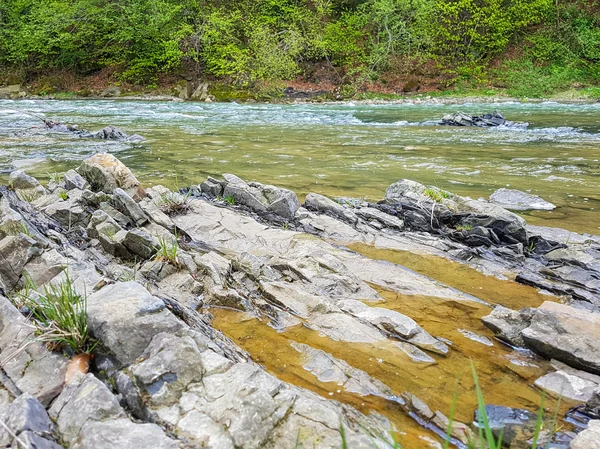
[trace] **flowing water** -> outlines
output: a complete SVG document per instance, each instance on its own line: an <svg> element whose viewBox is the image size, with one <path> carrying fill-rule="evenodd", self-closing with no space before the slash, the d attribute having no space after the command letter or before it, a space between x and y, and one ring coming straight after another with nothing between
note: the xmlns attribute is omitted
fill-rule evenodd
<svg viewBox="0 0 600 449"><path fill-rule="evenodd" d="M81 160L97 151L111 151L124 161L146 185L162 183L170 187L201 183L207 176L231 172L243 178L290 188L302 196L311 191L331 196L354 196L380 200L388 185L403 177L475 197L486 197L497 188L508 187L529 191L559 206L555 211L526 213L529 223L560 227L579 232L600 234L600 104L516 103L445 105L430 104L360 105L347 104L317 105L220 104L122 101L0 101L0 170L5 174L19 167L43 179L54 173L77 167ZM214 323L275 375L285 380L351 404L364 411L380 410L398 426L405 449L424 447L424 439L436 437L412 421L396 405L381 398L356 396L332 382L322 382L304 368L303 357L291 346L294 341L322 349L381 380L398 394L409 390L436 409L448 414L455 391L458 395L456 419L470 423L476 402L469 360L474 360L488 403L537 410L541 394L531 386L534 380L548 370L548 364L526 352L516 351L497 342L479 319L491 309L479 304L403 295L381 290L385 307L410 315L429 332L454 342L450 355L427 365L416 363L388 348L336 342L300 325L279 333L261 321L233 311L216 308ZM401 264L490 303L501 304L513 308L534 307L551 298L529 287L492 278L444 259L357 245L350 248L369 257ZM498 108L510 120L530 122L529 129L474 129L433 126L432 122L453 111L480 113ZM136 144L79 139L66 134L45 131L38 116L94 130L110 124L145 137L146 141ZM550 398L545 405L551 411L557 402ZM563 401L562 412L572 404Z"/></svg>

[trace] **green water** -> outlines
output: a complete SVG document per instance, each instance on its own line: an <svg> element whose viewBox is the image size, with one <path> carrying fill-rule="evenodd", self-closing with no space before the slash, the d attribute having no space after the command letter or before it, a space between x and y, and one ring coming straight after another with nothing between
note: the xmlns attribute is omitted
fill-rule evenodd
<svg viewBox="0 0 600 449"><path fill-rule="evenodd" d="M325 105L292 105L110 101L0 101L0 169L6 173L15 168L23 168L39 177L77 167L82 159L97 151L111 151L122 159L146 185L162 183L171 187L200 183L209 175L233 173L245 179L274 184L295 190L301 196L312 191L332 196L353 196L379 200L388 185L401 178L408 178L474 197L488 197L495 189L508 186L537 194L559 206L555 211L527 213L529 223L562 227L579 232L600 233L600 104L514 103L447 105L426 104L364 105L345 104ZM46 131L32 114L94 130L109 124L146 137L146 141L139 144L94 141ZM530 129L473 129L432 126L431 122L450 112L483 113L497 108L510 120L530 122Z"/></svg>

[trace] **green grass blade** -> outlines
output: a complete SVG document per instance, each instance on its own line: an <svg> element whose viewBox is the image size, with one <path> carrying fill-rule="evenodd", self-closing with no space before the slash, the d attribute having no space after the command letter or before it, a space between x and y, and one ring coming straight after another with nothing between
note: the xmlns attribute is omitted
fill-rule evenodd
<svg viewBox="0 0 600 449"><path fill-rule="evenodd" d="M458 394L456 391L453 396L450 412L448 425L446 431L446 438L442 449L448 449L449 447L451 437L453 428L453 424L456 408Z"/></svg>
<svg viewBox="0 0 600 449"><path fill-rule="evenodd" d="M478 407L480 418L483 422L484 431L485 435L485 440L489 448L490 449L501 449L497 444L489 423L482 391L479 382L475 367L471 359L471 365L472 373L476 388Z"/></svg>

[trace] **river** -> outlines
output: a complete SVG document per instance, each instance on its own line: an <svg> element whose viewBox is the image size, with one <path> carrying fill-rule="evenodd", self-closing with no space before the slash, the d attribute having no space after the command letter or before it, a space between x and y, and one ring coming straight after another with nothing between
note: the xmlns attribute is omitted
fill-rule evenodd
<svg viewBox="0 0 600 449"><path fill-rule="evenodd" d="M465 104L461 105L413 104L370 105L345 103L326 105L302 105L121 101L84 101L0 100L0 170L7 172L21 166L40 178L76 167L80 160L97 151L114 151L147 184L163 183L170 187L201 183L207 176L230 172L247 179L294 189L301 196L311 191L331 196L356 196L376 200L381 198L387 186L402 177L444 188L459 194L487 198L496 188L509 187L532 192L557 205L553 212L529 212L526 217L529 223L566 228L578 232L599 233L600 222L600 104L521 103ZM94 130L110 124L146 137L146 141L136 145L76 139L66 134L42 132L39 121L32 114ZM509 120L530 122L529 129L471 129L421 125L439 119L445 114L459 110L470 113L479 113L498 109Z"/></svg>
<svg viewBox="0 0 600 449"><path fill-rule="evenodd" d="M535 193L558 206L556 210L524 214L529 223L566 228L578 232L600 234L600 104L516 103L444 105L434 104L395 104L383 105L349 104L318 105L220 104L124 101L0 101L0 169L4 176L19 167L42 179L78 166L80 161L96 151L114 152L147 185L163 183L171 188L201 183L208 175L217 176L227 171L243 178L294 189L301 197L312 191L331 196L352 196L378 200L388 185L403 177L474 197L487 197L497 188L510 187ZM289 382L348 403L365 412L381 411L398 426L403 447L416 449L437 438L386 401L345 392L336 383L320 381L305 369L302 358L292 343L302 343L321 349L385 382L397 394L409 390L435 408L449 413L454 392L462 391L458 399L456 418L468 423L476 406L469 360L474 360L488 402L536 411L541 399L532 382L550 369L547 362L500 344L479 319L490 311L489 307L417 296L405 296L381 290L386 307L411 316L429 332L456 343L450 356L425 367L385 348L338 343L300 325L282 332L242 313L223 309L213 309L214 325L232 338L271 372ZM485 301L514 308L535 307L552 297L511 281L496 279L442 258L354 245L352 249L369 257L401 264ZM434 126L432 122L453 111L478 113L498 109L510 120L530 122L529 129L477 129ZM75 138L67 134L46 131L38 116L94 130L110 124L145 137L145 142L135 144ZM482 343L465 337L465 330L487 338ZM545 409L550 413L558 403L549 397ZM563 413L575 403L563 401L560 406Z"/></svg>

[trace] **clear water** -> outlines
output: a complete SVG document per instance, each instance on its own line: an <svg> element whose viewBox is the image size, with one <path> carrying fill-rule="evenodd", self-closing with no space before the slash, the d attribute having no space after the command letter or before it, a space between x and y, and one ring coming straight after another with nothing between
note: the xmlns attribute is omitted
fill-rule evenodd
<svg viewBox="0 0 600 449"><path fill-rule="evenodd" d="M509 187L532 192L557 205L556 211L527 213L526 218L531 223L562 227L579 232L600 233L600 104L514 103L448 105L426 104L355 105L350 103L326 105L293 105L116 101L80 101L0 100L0 170L5 173L17 168L24 168L41 178L76 167L82 159L97 151L113 152L126 163L146 185L162 183L171 187L200 183L209 175L234 173L245 179L274 184L295 190L301 196L311 191L333 196L355 196L376 200L381 198L387 186L401 178L408 178L474 197L488 197L496 188ZM433 126L422 123L438 120L446 113L458 111L481 113L495 109L503 113L507 119L530 122L530 129L474 129ZM143 135L148 140L139 144L96 141L44 130L42 122L35 115L93 130L112 124L126 131Z"/></svg>

